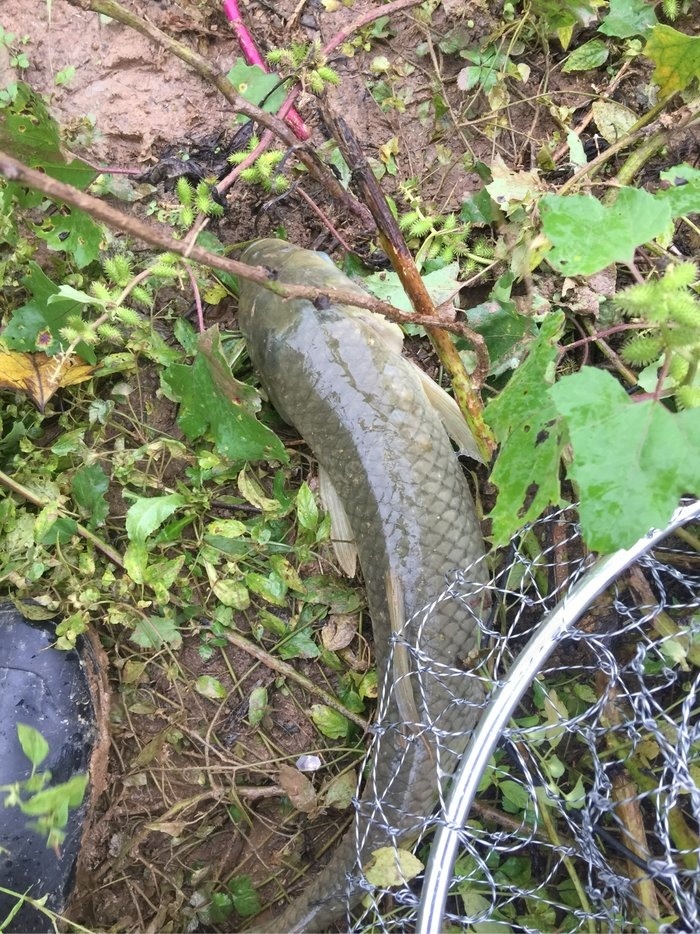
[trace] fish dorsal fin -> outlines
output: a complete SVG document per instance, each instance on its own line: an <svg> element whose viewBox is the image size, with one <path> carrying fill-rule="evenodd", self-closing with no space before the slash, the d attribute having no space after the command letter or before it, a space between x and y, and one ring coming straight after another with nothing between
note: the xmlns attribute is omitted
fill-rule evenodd
<svg viewBox="0 0 700 934"><path fill-rule="evenodd" d="M433 380L413 361L409 361L419 378L427 399L439 415L447 432L457 445L462 453L479 462L485 463L473 436L455 400Z"/></svg>
<svg viewBox="0 0 700 934"><path fill-rule="evenodd" d="M321 500L331 519L331 541L336 557L341 568L346 575L351 578L355 576L357 565L357 549L354 537L346 511L325 469L319 465L319 483Z"/></svg>

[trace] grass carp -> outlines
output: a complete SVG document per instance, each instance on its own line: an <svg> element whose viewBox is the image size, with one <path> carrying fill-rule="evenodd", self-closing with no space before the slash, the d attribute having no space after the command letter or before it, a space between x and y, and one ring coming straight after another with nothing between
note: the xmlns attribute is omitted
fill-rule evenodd
<svg viewBox="0 0 700 934"><path fill-rule="evenodd" d="M477 647L477 618L483 611L480 597L449 598L435 603L452 570L475 565L469 576L476 590L485 580L483 540L471 495L436 405L450 430L466 446L470 439L450 399L401 354L402 334L399 327L361 308L302 300L286 300L256 284L241 279L239 321L253 363L278 413L300 433L319 462L325 502L329 503L334 538L355 540L338 544L339 561L351 573L356 551L364 578L372 623L380 689L379 710L382 728L375 741L373 764L353 825L328 864L274 922L275 931L327 931L348 904L356 904L363 894L362 871L378 848L412 842L438 800L438 774L450 774L475 722L484 696L481 682L468 672L468 657ZM326 256L270 238L252 243L241 256L243 262L269 267L282 283L358 289ZM451 752L444 751L442 739L448 740ZM433 601L429 614L420 612Z"/></svg>

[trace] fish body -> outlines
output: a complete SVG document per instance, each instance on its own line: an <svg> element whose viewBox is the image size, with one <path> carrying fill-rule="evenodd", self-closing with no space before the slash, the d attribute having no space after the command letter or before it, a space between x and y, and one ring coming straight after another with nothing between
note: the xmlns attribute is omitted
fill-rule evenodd
<svg viewBox="0 0 700 934"><path fill-rule="evenodd" d="M253 282L241 281L239 322L254 365L278 413L300 433L315 455L344 508L356 542L372 622L380 691L379 712L382 730L375 742L373 765L352 827L329 863L274 923L277 931L327 931L348 904L355 904L362 895L361 867L368 864L375 849L413 840L438 801L438 766L449 775L475 721L484 695L480 680L461 669L477 644L479 610L466 599L449 598L437 603L427 615L420 612L444 591L450 571L474 566L469 576L477 588L485 579L483 541L472 498L448 436L413 366L400 354L401 331L372 313L348 306L283 299ZM360 290L325 256L276 240L261 240L244 250L242 261L274 270L280 282ZM436 746L435 735L449 736L451 754ZM391 643L397 628L402 630L400 645ZM407 645L419 647L418 657Z"/></svg>

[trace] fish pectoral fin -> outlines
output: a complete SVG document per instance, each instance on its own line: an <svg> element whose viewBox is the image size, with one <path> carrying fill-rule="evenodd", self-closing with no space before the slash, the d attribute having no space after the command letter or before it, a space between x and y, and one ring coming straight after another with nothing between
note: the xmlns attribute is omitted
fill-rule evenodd
<svg viewBox="0 0 700 934"><path fill-rule="evenodd" d="M331 519L331 541L334 552L341 568L346 575L351 578L355 576L357 567L357 549L354 537L346 511L325 469L319 465L319 483L321 500Z"/></svg>
<svg viewBox="0 0 700 934"><path fill-rule="evenodd" d="M422 388L428 400L440 417L447 432L459 448L460 452L481 463L484 461L472 433L467 425L456 401L421 369L414 361L409 361L420 380Z"/></svg>
<svg viewBox="0 0 700 934"><path fill-rule="evenodd" d="M364 309L354 309L353 316L363 327L370 336L378 340L396 354L401 355L403 347L404 335L399 325L386 319L379 315Z"/></svg>
<svg viewBox="0 0 700 934"><path fill-rule="evenodd" d="M418 712L413 691L411 658L408 646L404 641L394 641L392 646L393 690L402 724L415 733L421 731L421 719ZM388 571L385 576L386 592L391 632L396 636L403 636L405 624L405 607L403 589L400 581L394 573Z"/></svg>

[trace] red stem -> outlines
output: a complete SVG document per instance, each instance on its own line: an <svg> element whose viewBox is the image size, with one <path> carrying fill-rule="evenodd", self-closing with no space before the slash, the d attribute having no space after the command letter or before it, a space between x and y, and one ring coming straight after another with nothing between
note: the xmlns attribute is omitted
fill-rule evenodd
<svg viewBox="0 0 700 934"><path fill-rule="evenodd" d="M237 0L223 0L223 7L224 13L234 29L246 62L250 65L256 65L268 74L269 70L249 31L243 21ZM297 137L302 140L307 140L310 134L298 112L293 108L289 108L289 113L280 113L280 117L287 122Z"/></svg>

